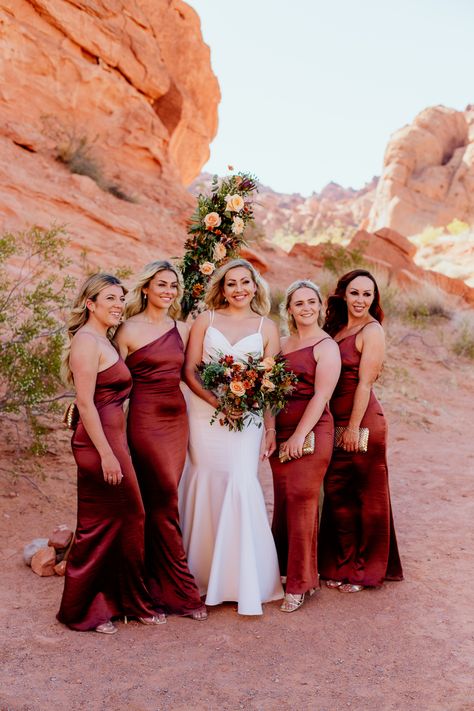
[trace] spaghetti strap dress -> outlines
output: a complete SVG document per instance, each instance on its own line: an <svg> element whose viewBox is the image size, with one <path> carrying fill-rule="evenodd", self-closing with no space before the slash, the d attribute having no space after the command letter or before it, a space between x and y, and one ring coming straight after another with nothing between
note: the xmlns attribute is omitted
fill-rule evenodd
<svg viewBox="0 0 474 711"><path fill-rule="evenodd" d="M348 452L339 448L334 450L332 460L324 481L324 501L322 513L319 546L319 566L321 577L369 587L380 587L384 580L402 580L403 576L392 515L386 454L387 425L383 410L372 390L369 402L360 426L369 428L368 452ZM338 341L342 364L341 375L331 400L330 405L336 426L347 426L352 411L354 396L357 387L361 355L356 347L356 336L360 331Z"/></svg>
<svg viewBox="0 0 474 711"><path fill-rule="evenodd" d="M286 593L301 594L319 586L317 563L318 512L320 488L332 455L334 435L333 419L327 405L313 429L315 436L315 452L281 464L278 455L279 446L293 434L309 402L314 395L315 376L317 365L313 353L314 345L285 354L286 366L298 376L298 382L284 410L276 416L277 450L270 460L273 475L274 493L274 510L272 528L277 550L281 574L287 578Z"/></svg>
<svg viewBox="0 0 474 711"><path fill-rule="evenodd" d="M176 324L168 332L130 354L126 361L133 378L128 417L128 439L146 513L145 524L145 559L148 587L157 610L174 614L185 615L203 606L197 586L189 569L183 546L178 509L178 486L185 463L188 441L188 422L185 399L180 389L181 373L184 357L184 346Z"/></svg>
<svg viewBox="0 0 474 711"><path fill-rule="evenodd" d="M118 616L150 617L155 613L145 582L144 559L144 511L137 480L128 448L123 403L128 396L132 385L131 375L121 357L115 364L97 374L94 400L105 435L121 467L123 478L119 485L110 485L104 481L100 456L80 420L72 438L72 448L77 467L77 492L78 504L76 536L68 558L63 595L57 619L73 629L82 631L90 630Z"/></svg>
<svg viewBox="0 0 474 711"><path fill-rule="evenodd" d="M217 605L226 601L236 601L239 615L262 615L262 603L283 597L276 551L267 515L262 489L258 479L259 456L263 430L261 418L256 418L242 431L231 431L217 422L210 424L215 409L191 391L189 404L190 441L188 462L180 484L180 506L183 536L190 568L208 605ZM246 361L249 355L261 356L263 352L263 341L261 333L262 318L259 329L231 344L223 333L213 325L214 312L210 312L210 322L203 341L203 359L206 363L216 361L223 355L232 355L236 361Z"/></svg>

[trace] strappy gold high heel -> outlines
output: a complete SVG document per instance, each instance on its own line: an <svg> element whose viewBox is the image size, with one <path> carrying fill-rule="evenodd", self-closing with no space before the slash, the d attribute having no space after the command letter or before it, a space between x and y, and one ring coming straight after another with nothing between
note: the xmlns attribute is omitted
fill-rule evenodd
<svg viewBox="0 0 474 711"><path fill-rule="evenodd" d="M110 621L98 625L95 629L95 632L97 632L101 634L112 635L118 632L118 628Z"/></svg>
<svg viewBox="0 0 474 711"><path fill-rule="evenodd" d="M161 613L150 617L137 617L137 619L141 624L146 625L156 625L165 624L167 621L165 613Z"/></svg>
<svg viewBox="0 0 474 711"><path fill-rule="evenodd" d="M347 583L340 585L338 588L339 592L346 593L355 593L363 590L365 586L354 584Z"/></svg>
<svg viewBox="0 0 474 711"><path fill-rule="evenodd" d="M303 604L305 599L305 593L299 594L285 593L283 602L280 607L280 610L284 612L291 612L295 611L300 608ZM308 595L311 597L316 592L316 588L312 588L308 590Z"/></svg>

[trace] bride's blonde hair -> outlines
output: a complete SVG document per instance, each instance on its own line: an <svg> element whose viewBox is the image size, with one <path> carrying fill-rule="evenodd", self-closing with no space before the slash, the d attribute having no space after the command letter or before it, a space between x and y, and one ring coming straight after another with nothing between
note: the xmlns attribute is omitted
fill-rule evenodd
<svg viewBox="0 0 474 711"><path fill-rule="evenodd" d="M124 295L128 292L118 277L105 273L98 273L90 276L81 286L79 293L74 302L67 323L67 333L69 341L65 348L62 359L61 366L61 377L65 384L70 386L74 384L69 362L72 337L89 320L89 310L86 305L87 300L95 302L100 292L108 286L118 286L122 288ZM107 331L107 336L111 341L117 327L112 327Z"/></svg>
<svg viewBox="0 0 474 711"><path fill-rule="evenodd" d="M226 263L217 270L213 274L209 281L204 300L207 309L214 310L225 308L227 304L223 294L223 289L225 277L230 270L238 267L242 267L248 270L256 287L255 293L250 304L251 310L262 316L266 316L270 311L270 301L267 284L251 263L244 259L235 259Z"/></svg>
<svg viewBox="0 0 474 711"><path fill-rule="evenodd" d="M280 307L282 318L286 320L287 326L290 333L293 334L297 332L297 328L295 320L293 316L289 311L292 297L297 290L301 288L308 288L315 292L320 304L320 309L318 317L318 325L321 327L324 321L322 296L318 286L310 280L306 279L302 279L294 282L288 287L285 294L285 298L282 302Z"/></svg>
<svg viewBox="0 0 474 711"><path fill-rule="evenodd" d="M180 318L181 314L181 308L180 304L183 294L183 281L181 273L176 266L166 260L156 260L146 265L136 277L135 284L129 293L127 299L125 311L125 317L128 318L141 312L145 309L147 302L146 296L143 292L143 288L147 288L155 275L162 271L171 271L176 277L178 286L177 291L177 295L170 306L168 312L170 317L176 320Z"/></svg>

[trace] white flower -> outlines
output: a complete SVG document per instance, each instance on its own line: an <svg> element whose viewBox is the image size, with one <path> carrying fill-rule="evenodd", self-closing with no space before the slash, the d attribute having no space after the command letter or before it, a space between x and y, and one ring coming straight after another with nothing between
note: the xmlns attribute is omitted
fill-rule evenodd
<svg viewBox="0 0 474 711"><path fill-rule="evenodd" d="M244 230L244 223L243 219L237 216L236 215L233 219L232 229L231 227L231 229L234 234L239 235L237 234L242 234Z"/></svg>
<svg viewBox="0 0 474 711"><path fill-rule="evenodd" d="M216 261L220 261L221 260L226 256L227 252L225 245L220 242L218 242L215 246L213 252L213 256Z"/></svg>

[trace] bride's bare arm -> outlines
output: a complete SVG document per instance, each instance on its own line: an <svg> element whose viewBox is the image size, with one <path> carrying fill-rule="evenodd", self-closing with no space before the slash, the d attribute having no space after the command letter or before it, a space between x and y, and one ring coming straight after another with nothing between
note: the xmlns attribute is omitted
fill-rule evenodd
<svg viewBox="0 0 474 711"><path fill-rule="evenodd" d="M206 311L198 315L191 328L186 350L183 378L186 383L191 390L215 409L218 405L218 401L215 395L211 392L203 387L196 369L202 360L203 346L204 337L209 323L209 315Z"/></svg>
<svg viewBox="0 0 474 711"><path fill-rule="evenodd" d="M271 319L266 318L263 325L264 357L275 356L280 352L280 341L277 326ZM262 459L269 458L276 448L275 416L267 410L264 415L264 425L265 429L264 448Z"/></svg>

